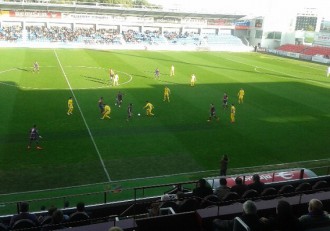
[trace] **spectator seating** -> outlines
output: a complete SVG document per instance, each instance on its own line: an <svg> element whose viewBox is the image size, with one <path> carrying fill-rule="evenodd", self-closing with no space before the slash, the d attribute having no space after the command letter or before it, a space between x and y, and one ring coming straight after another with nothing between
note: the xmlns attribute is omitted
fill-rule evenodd
<svg viewBox="0 0 330 231"><path fill-rule="evenodd" d="M221 205L224 205L233 203L233 201L236 201L240 199L241 197L235 192L230 192L226 194L222 199Z"/></svg>
<svg viewBox="0 0 330 231"><path fill-rule="evenodd" d="M232 219L242 212L242 204L247 198L237 196L236 200L224 201L218 202L213 196L209 196L200 202L194 198L190 192L184 194L184 201L179 205L174 214L165 215L153 217L148 217L147 210L152 202L159 201L160 197L154 198L150 198L128 201L106 205L91 207L87 208L90 218L84 218L77 228L70 223L63 223L67 227L72 227L70 231L81 230L89 231L94 230L106 230L105 227L109 227L120 224L126 227L126 230L130 230L137 229L142 231L147 230L201 230L202 226L205 230L209 230L211 222L215 217L219 217L223 219ZM249 198L255 201L260 212L259 216L268 216L274 214L278 200L283 199L287 200L291 204L296 215L297 216L307 213L307 205L310 199L315 198L320 199L323 203L325 210L330 210L330 198L329 189L330 176L326 176L300 180L294 180L286 182L273 182L266 185L266 189L255 197ZM177 205L174 200L162 202L163 207L174 209ZM67 215L73 214L74 208L62 211ZM309 183L308 191L298 191L302 188L305 188ZM290 194L279 194L281 191ZM206 199L209 204L205 204ZM114 217L118 217L115 221Z"/></svg>
<svg viewBox="0 0 330 231"><path fill-rule="evenodd" d="M329 47L319 46L312 46L300 45L286 44L277 48L277 50L290 52L297 53L314 56L315 55L322 55L326 57L330 57L330 49Z"/></svg>
<svg viewBox="0 0 330 231"><path fill-rule="evenodd" d="M302 52L300 53L307 55L323 55L329 57L330 57L330 48L326 47L316 46L312 47L308 47L310 48L306 49Z"/></svg>
<svg viewBox="0 0 330 231"><path fill-rule="evenodd" d="M185 199L179 207L178 210L180 212L185 212L194 211L199 208L199 202L194 198L189 198Z"/></svg>
<svg viewBox="0 0 330 231"><path fill-rule="evenodd" d="M246 47L238 37L228 34L209 34L205 35L194 32L188 32L182 33L165 31L163 34L159 31L152 31L148 30L141 32L132 30L122 31L120 34L118 30L110 29L96 29L92 26L89 28L72 28L68 26L38 26L34 25L23 28L20 26L15 26L0 28L0 41L22 41L31 43L40 42L44 44L49 43L63 43L91 45L99 44L103 45L120 44L131 44L154 45L176 45L199 48L204 47L218 47L226 48L226 50L234 50L241 49Z"/></svg>
<svg viewBox="0 0 330 231"><path fill-rule="evenodd" d="M68 222L70 227L74 227L78 226L87 225L91 223L90 218L86 213L82 212L77 212L79 213L75 213L70 216L69 222Z"/></svg>
<svg viewBox="0 0 330 231"><path fill-rule="evenodd" d="M261 195L262 199L266 200L273 199L277 197L277 190L275 189L276 188L270 187L265 189L261 192L260 197Z"/></svg>
<svg viewBox="0 0 330 231"><path fill-rule="evenodd" d="M247 190L242 196L242 199L246 199L245 200L249 199L253 199L259 197L259 194L256 190L251 189Z"/></svg>
<svg viewBox="0 0 330 231"><path fill-rule="evenodd" d="M31 231L37 231L39 230L39 226L38 228L35 223L29 219L21 219L17 221L13 224L13 225L11 229L12 231L24 229L27 229Z"/></svg>
<svg viewBox="0 0 330 231"><path fill-rule="evenodd" d="M301 53L305 50L310 46L302 45L286 44L284 45L283 45L277 48L277 50L285 51L290 52L297 53Z"/></svg>
<svg viewBox="0 0 330 231"><path fill-rule="evenodd" d="M22 27L20 26L9 26L1 28L0 29L0 41L8 41L12 42L13 41L20 41L22 38Z"/></svg>
<svg viewBox="0 0 330 231"><path fill-rule="evenodd" d="M302 183L298 185L295 189L295 192L298 193L305 192L311 190L312 188L311 184L307 182L302 182Z"/></svg>
<svg viewBox="0 0 330 231"><path fill-rule="evenodd" d="M219 198L215 195L209 195L205 197L204 197L201 202L200 207L202 208L206 208L206 207L214 205L218 203L219 202L220 202Z"/></svg>
<svg viewBox="0 0 330 231"><path fill-rule="evenodd" d="M287 197L291 195L293 195L293 193L295 190L295 188L290 184L285 185L281 186L281 187L278 191L278 195L283 195Z"/></svg>
<svg viewBox="0 0 330 231"><path fill-rule="evenodd" d="M315 191L322 191L327 189L328 187L329 189L329 183L328 185L327 181L323 180L319 180L321 181L318 181L312 186L312 190Z"/></svg>

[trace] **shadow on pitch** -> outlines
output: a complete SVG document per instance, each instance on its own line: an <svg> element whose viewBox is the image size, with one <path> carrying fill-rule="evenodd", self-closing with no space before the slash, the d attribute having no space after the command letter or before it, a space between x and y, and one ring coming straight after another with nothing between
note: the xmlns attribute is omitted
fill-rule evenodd
<svg viewBox="0 0 330 231"><path fill-rule="evenodd" d="M108 84L108 82L104 80L99 79L94 77L83 75L83 76L87 81L99 83L104 84Z"/></svg>

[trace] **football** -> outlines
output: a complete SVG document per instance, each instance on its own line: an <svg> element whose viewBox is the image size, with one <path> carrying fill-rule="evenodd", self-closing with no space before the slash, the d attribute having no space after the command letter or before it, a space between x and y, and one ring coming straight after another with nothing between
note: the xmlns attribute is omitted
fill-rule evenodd
<svg viewBox="0 0 330 231"><path fill-rule="evenodd" d="M139 113L136 115L141 116L141 114Z"/></svg>

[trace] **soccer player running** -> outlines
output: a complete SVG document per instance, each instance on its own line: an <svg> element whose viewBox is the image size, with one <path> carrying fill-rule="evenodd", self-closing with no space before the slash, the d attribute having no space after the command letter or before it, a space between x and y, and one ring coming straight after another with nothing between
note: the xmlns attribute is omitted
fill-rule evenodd
<svg viewBox="0 0 330 231"><path fill-rule="evenodd" d="M165 85L164 92L164 98L163 100L165 103L166 99L169 103L170 102L170 98L169 97L171 93L170 89L166 86Z"/></svg>
<svg viewBox="0 0 330 231"><path fill-rule="evenodd" d="M241 104L242 103L243 105L243 101L245 93L243 89L241 88L238 93L238 103Z"/></svg>
<svg viewBox="0 0 330 231"><path fill-rule="evenodd" d="M207 121L209 122L213 119L211 118L216 118L214 119L219 120L219 117L216 116L216 111L215 107L213 103L211 103L210 106L210 115L208 120Z"/></svg>
<svg viewBox="0 0 330 231"><path fill-rule="evenodd" d="M73 105L73 101L72 97L69 97L68 102L68 108L67 115L72 115L73 111L73 107L74 109Z"/></svg>
<svg viewBox="0 0 330 231"><path fill-rule="evenodd" d="M110 117L111 109L109 105L105 104L104 103L104 108L103 115L101 119L105 119L106 118L110 119Z"/></svg>
<svg viewBox="0 0 330 231"><path fill-rule="evenodd" d="M100 113L103 114L104 110L104 108L103 97L99 97L101 98L98 100L98 106L100 110Z"/></svg>
<svg viewBox="0 0 330 231"><path fill-rule="evenodd" d="M121 105L123 101L123 94L119 91L116 97L116 101L115 105L118 105L118 107L121 107Z"/></svg>
<svg viewBox="0 0 330 231"><path fill-rule="evenodd" d="M40 150L43 149L43 148L39 146L39 138L43 138L39 135L38 129L37 131L37 127L36 125L32 125L34 126L30 129L29 136L29 143L27 148L30 149L33 141L34 142L36 143L36 149Z"/></svg>
<svg viewBox="0 0 330 231"><path fill-rule="evenodd" d="M191 85L192 87L195 86L196 78L197 77L193 74L192 73L191 80Z"/></svg>
<svg viewBox="0 0 330 231"><path fill-rule="evenodd" d="M175 75L175 69L174 65L171 66L170 75L171 77Z"/></svg>
<svg viewBox="0 0 330 231"><path fill-rule="evenodd" d="M127 109L127 121L129 121L133 115L132 109L133 111L133 107L132 103L130 103Z"/></svg>
<svg viewBox="0 0 330 231"><path fill-rule="evenodd" d="M227 109L228 107L228 97L227 93L224 93L223 100L223 109Z"/></svg>
<svg viewBox="0 0 330 231"><path fill-rule="evenodd" d="M39 65L37 61L35 61L33 65L33 70L34 74L35 72L39 73Z"/></svg>
<svg viewBox="0 0 330 231"><path fill-rule="evenodd" d="M154 106L148 101L146 101L146 106L145 104L144 109L146 109L146 115L149 116L154 116L154 113L153 115L152 111L154 108Z"/></svg>
<svg viewBox="0 0 330 231"><path fill-rule="evenodd" d="M119 84L119 78L118 74L115 74L113 81L113 86L118 86Z"/></svg>
<svg viewBox="0 0 330 231"><path fill-rule="evenodd" d="M236 108L235 107L233 103L231 106L231 110L230 119L231 123L234 123L235 121Z"/></svg>

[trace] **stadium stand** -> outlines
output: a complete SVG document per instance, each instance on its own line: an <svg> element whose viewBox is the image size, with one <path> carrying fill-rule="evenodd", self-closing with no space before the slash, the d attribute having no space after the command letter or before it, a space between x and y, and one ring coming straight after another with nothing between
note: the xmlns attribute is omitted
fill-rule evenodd
<svg viewBox="0 0 330 231"><path fill-rule="evenodd" d="M8 41L10 42L22 40L22 27L18 26L6 26L8 27L4 27L0 28L0 41Z"/></svg>
<svg viewBox="0 0 330 231"><path fill-rule="evenodd" d="M297 53L301 53L305 50L308 49L308 46L304 45L298 45L290 44L287 44L283 45L277 48L277 50L285 51L290 52Z"/></svg>
<svg viewBox="0 0 330 231"><path fill-rule="evenodd" d="M149 31L141 32L132 30L122 31L120 34L118 30L108 29L95 29L95 27L85 28L74 28L63 26L42 26L32 25L24 28L19 26L4 27L0 28L0 41L13 42L24 42L30 44L43 43L44 45L51 44L82 44L87 46L90 45L119 45L126 46L130 44L140 44L144 46L158 46L169 47L168 44L173 49L180 49L180 47L189 47L193 49L200 47L206 47L217 50L225 50L234 51L247 50L247 48L238 37L228 34L213 35L209 34L205 35L191 32L179 33L168 32L160 33L160 31Z"/></svg>
<svg viewBox="0 0 330 231"><path fill-rule="evenodd" d="M330 57L330 49L329 47L319 46L314 46L300 45L286 44L277 48L277 50L301 54L314 56L315 55L322 55L326 57Z"/></svg>
<svg viewBox="0 0 330 231"><path fill-rule="evenodd" d="M329 47L313 46L315 47L311 47L303 51L302 54L309 55L321 55L325 56L330 57L330 49Z"/></svg>
<svg viewBox="0 0 330 231"><path fill-rule="evenodd" d="M247 200L254 200L257 206L259 216L269 217L275 213L275 209L279 200L286 200L291 204L296 218L307 213L308 202L313 198L317 198L322 201L325 211L330 211L330 175L315 177L304 179L265 183L265 189L261 194L255 193L251 196L243 196L239 197L237 193L229 192L226 199L219 201L213 194L204 198L197 198L193 196L192 191L185 191L183 194L183 199L179 204L175 194L160 197L144 198L120 202L116 202L86 207L86 212L91 215L79 221L82 223L71 224L71 220L63 222L64 227L72 227L71 230L100 231L107 230L113 226L119 226L126 230L196 230L212 230L212 222L214 218L228 219L232 219L237 216L242 212L242 204ZM156 202L160 202L160 211L159 215L150 217L148 211L151 205ZM329 223L312 226L308 231L314 230L318 228L322 230L329 228ZM77 210L74 208L62 209L65 215L70 216ZM11 216L7 216L2 218L4 226L8 225ZM34 213L38 216L47 216L47 212ZM229 175L227 179L234 179L237 177ZM183 182L179 186L182 189ZM236 197L232 197L233 193Z"/></svg>

